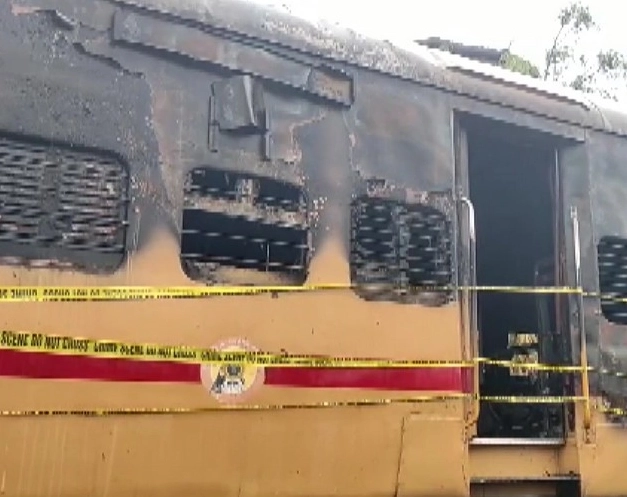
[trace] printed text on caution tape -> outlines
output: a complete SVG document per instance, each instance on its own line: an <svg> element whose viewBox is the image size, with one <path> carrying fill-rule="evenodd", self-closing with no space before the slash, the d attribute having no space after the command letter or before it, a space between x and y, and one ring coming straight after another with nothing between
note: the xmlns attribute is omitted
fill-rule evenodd
<svg viewBox="0 0 627 497"><path fill-rule="evenodd" d="M507 368L513 366L530 370L560 373L573 373L582 372L584 368L578 365L558 365L478 358L469 361L457 360L403 360L305 355L274 354L267 352L243 351L224 351L192 347L151 344L130 343L110 340L97 340L85 338L4 330L0 334L0 349L16 350L28 352L42 352L63 355L78 355L103 358L124 358L139 360L207 364L230 364L237 363L261 366L288 367L400 368L469 368L480 364ZM625 374L601 370L596 371L625 379ZM588 370L595 371L594 367Z"/></svg>

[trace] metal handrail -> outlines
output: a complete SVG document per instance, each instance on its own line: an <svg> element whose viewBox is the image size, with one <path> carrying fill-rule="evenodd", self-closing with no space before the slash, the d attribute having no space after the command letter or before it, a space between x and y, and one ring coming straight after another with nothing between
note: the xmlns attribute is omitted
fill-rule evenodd
<svg viewBox="0 0 627 497"><path fill-rule="evenodd" d="M476 291L470 289L477 288L476 273L476 234L475 211L474 206L469 198L462 196L459 200L468 208L468 227L469 249L469 264L470 288L466 288L467 296L466 300L469 326L469 333L471 349L471 357L475 358L480 356L479 345L479 337L477 319L477 302ZM480 364L476 360L473 370L473 383L474 391L473 414L469 423L471 425L477 422L479 416L480 404L479 398L480 374Z"/></svg>
<svg viewBox="0 0 627 497"><path fill-rule="evenodd" d="M578 316L578 323L580 339L580 361L582 368L582 394L585 400L584 405L584 429L589 430L591 426L590 392L588 370L587 345L585 326L585 322L583 292L581 270L581 246L578 214L576 207L571 206L570 212L573 228L573 233L575 272L575 283L578 290L577 298Z"/></svg>

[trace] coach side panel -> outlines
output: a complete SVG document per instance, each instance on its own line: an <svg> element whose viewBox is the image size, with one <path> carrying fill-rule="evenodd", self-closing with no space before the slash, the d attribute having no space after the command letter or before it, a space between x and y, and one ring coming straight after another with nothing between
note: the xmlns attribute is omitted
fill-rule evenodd
<svg viewBox="0 0 627 497"><path fill-rule="evenodd" d="M455 284L452 133L447 101L430 90L317 60L276 47L260 45L180 19L102 1L0 2L0 258L0 281L7 286L109 286L340 285L338 290L156 301L3 303L2 329L135 343L395 359L460 360L462 353L458 306L454 293L415 294L410 287ZM456 396L468 386L460 368L405 369L253 368L227 378L220 368L164 361L51 353L43 347L18 352L9 339L0 353L0 378L3 489L8 496L77 495L106 491L116 495L297 495L394 495L401 475L408 493L421 475L400 471L424 460L433 447L401 453L402 442L414 444L416 419L444 420L455 443L449 456L463 458L462 403L454 399L426 404L412 418L412 431L403 427L413 404L372 405L380 400L440 394ZM460 464L459 475L448 475L441 489L448 495L463 495L467 489ZM391 283L406 291L401 295L384 289ZM59 411L43 417L34 411ZM227 410L235 404L245 412Z"/></svg>

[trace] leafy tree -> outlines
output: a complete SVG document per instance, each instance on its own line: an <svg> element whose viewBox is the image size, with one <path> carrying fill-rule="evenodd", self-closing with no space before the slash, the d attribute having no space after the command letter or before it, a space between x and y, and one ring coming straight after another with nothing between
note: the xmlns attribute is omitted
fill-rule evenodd
<svg viewBox="0 0 627 497"><path fill-rule="evenodd" d="M561 10L559 17L559 28L552 45L546 53L545 78L560 81L576 89L590 93L598 93L607 98L616 99L616 93L620 87L624 87L627 79L627 59L624 55L613 49L599 51L591 56L580 48L586 45L580 41L583 34L588 34L598 28L587 6L575 2Z"/></svg>
<svg viewBox="0 0 627 497"><path fill-rule="evenodd" d="M586 35L591 35L598 28L588 7L576 0L561 10L558 16L559 23L551 45L546 51L544 66L539 68L528 60L508 50L498 50L468 46L437 38L431 38L417 42L430 47L444 50L488 63L498 65L509 70L536 78L558 82L584 92L599 94L607 98L616 99L616 94L620 89L627 90L627 57L614 49L604 50L593 54L586 50Z"/></svg>
<svg viewBox="0 0 627 497"><path fill-rule="evenodd" d="M588 7L577 1L563 8L558 17L559 24L551 45L547 50L545 56L545 64L541 75L542 79L560 82L575 89L589 93L596 93L611 99L616 99L616 92L621 88L625 88L627 80L627 57L613 49L605 50L592 54L586 51L585 35L589 35L598 28ZM540 76L538 69L526 60L508 53L501 61L502 66L511 70L536 77Z"/></svg>

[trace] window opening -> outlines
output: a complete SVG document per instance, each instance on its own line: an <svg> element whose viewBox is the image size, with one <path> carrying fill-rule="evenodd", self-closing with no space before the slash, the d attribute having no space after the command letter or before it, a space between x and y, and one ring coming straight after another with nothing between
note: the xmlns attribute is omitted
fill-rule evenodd
<svg viewBox="0 0 627 497"><path fill-rule="evenodd" d="M182 226L181 255L183 268L190 278L212 284L303 284L306 278L310 248L310 237L307 213L307 205L303 189L296 185L265 177L207 168L196 168L189 173L185 185L185 203Z"/></svg>
<svg viewBox="0 0 627 497"><path fill-rule="evenodd" d="M627 324L627 240L623 238L612 236L601 237L598 246L598 257L599 279L601 298L601 310L604 317L611 323L623 325Z"/></svg>
<svg viewBox="0 0 627 497"><path fill-rule="evenodd" d="M0 137L0 261L5 264L15 264L42 267L79 267L89 270L111 272L118 268L123 260L126 242L129 176L126 168L114 158Z"/></svg>
<svg viewBox="0 0 627 497"><path fill-rule="evenodd" d="M440 290L450 286L452 281L451 230L450 220L444 212L430 205L374 196L360 195L351 202L351 278L361 296L368 299L409 299L413 303L416 292L424 297L427 292L433 305L441 305L449 301L453 292Z"/></svg>

